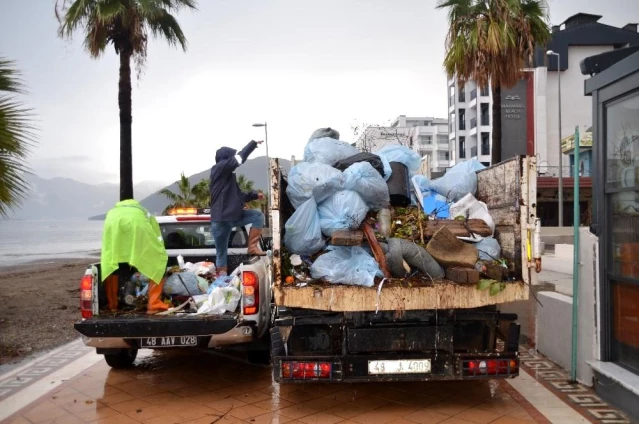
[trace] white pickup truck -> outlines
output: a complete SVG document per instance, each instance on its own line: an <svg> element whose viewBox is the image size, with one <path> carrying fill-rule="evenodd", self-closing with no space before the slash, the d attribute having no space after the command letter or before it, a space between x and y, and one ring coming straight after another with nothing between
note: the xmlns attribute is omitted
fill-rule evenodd
<svg viewBox="0 0 639 424"><path fill-rule="evenodd" d="M242 267L241 301L235 312L209 316L186 314L157 316L144 313L112 313L106 309L106 294L101 279L100 263L90 264L81 281L81 308L82 320L75 324L75 329L82 334L85 345L96 348L98 354L103 354L107 363L114 368L130 366L136 359L138 349L146 348L150 349L174 347L216 348L238 346L248 349L249 359L261 358L268 349L268 331L271 309L271 262L268 256L249 257L247 253L249 227L233 229L230 239L228 253L229 271ZM180 254L186 262L215 261L216 252L213 239L210 233L210 217L208 209L179 209L175 215L157 217L169 258L167 267L177 265L177 258ZM177 232L186 235L180 245L174 245L168 235ZM122 283L118 292L122 296Z"/></svg>

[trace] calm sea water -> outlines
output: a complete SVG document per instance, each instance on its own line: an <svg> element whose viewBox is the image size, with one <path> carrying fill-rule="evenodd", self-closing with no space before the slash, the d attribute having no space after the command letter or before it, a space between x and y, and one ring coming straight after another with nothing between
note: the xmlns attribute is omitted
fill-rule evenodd
<svg viewBox="0 0 639 424"><path fill-rule="evenodd" d="M82 258L97 254L100 250L103 221L6 221L0 220L0 266L14 265L34 261L41 261L45 263L52 260L62 258Z"/></svg>

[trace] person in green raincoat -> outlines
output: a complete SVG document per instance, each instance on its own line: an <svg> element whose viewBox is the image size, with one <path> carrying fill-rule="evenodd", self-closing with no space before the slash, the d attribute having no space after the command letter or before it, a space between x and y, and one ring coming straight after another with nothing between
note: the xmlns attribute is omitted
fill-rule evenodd
<svg viewBox="0 0 639 424"><path fill-rule="evenodd" d="M148 294L149 299L147 309L148 314L168 309L168 305L161 301L161 297L168 258L159 226L155 217L136 200L124 200L116 204L107 214L105 220L102 239L101 262L101 273L110 307L117 310L117 300L118 280L116 271L119 270L120 264L128 264L150 279Z"/></svg>

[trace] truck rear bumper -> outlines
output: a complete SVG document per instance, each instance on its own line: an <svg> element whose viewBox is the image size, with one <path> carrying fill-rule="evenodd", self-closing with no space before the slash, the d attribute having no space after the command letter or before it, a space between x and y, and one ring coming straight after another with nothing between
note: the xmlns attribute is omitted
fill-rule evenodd
<svg viewBox="0 0 639 424"><path fill-rule="evenodd" d="M257 330L249 325L240 325L236 319L227 318L205 319L190 319L170 317L154 318L117 319L98 318L77 322L73 327L82 334L85 345L99 349L140 348L141 339L148 338L163 337L197 336L197 347L207 347L212 348L253 342Z"/></svg>
<svg viewBox="0 0 639 424"><path fill-rule="evenodd" d="M276 380L281 383L330 382L350 382L354 383L369 382L404 382L456 380L495 379L513 378L519 375L519 353L495 353L474 355L462 354L415 355L406 356L390 355L357 355L334 357L273 357L273 374ZM371 373L369 369L369 363L377 361L396 361L399 360L430 360L431 370L426 373L396 374L379 374ZM295 369L314 369L318 370L315 375L302 371L295 375Z"/></svg>

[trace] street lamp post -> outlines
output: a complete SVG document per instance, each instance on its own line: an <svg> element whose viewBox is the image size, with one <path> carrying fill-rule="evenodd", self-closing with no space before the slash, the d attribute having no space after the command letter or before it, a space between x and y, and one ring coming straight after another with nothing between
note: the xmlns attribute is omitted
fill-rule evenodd
<svg viewBox="0 0 639 424"><path fill-rule="evenodd" d="M270 210L270 186L271 182L270 163L270 159L268 147L268 140L267 123L265 122L263 123L255 123L251 126L256 127L263 127L265 132L265 141L264 139L265 145L266 154L267 176L267 187L269 188L267 194L267 210Z"/></svg>
<svg viewBox="0 0 639 424"><path fill-rule="evenodd" d="M559 204L558 213L558 226L563 228L563 175L562 156L563 154L561 144L562 136L561 132L562 128L561 101L561 79L560 77L561 73L560 54L548 49L547 54L549 56L557 56L558 89L558 128L559 132L558 134L559 164L558 187L558 200Z"/></svg>

